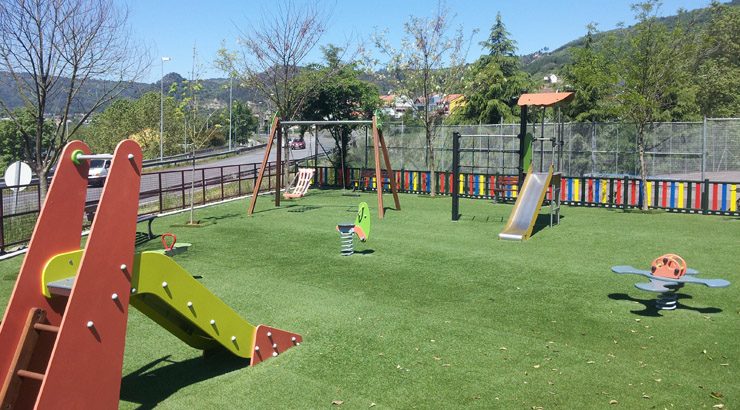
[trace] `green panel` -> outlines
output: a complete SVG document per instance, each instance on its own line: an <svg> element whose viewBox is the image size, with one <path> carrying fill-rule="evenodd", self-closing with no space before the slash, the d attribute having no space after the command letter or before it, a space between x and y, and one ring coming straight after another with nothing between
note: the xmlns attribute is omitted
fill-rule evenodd
<svg viewBox="0 0 740 410"><path fill-rule="evenodd" d="M220 345L239 357L251 358L255 327L244 320L232 309L198 282L183 268L172 259L162 254L154 252L144 252L136 256L132 281L132 294L130 304L192 347L200 349L209 349Z"/></svg>
<svg viewBox="0 0 740 410"><path fill-rule="evenodd" d="M523 149L521 154L522 156L522 162L523 166L522 168L526 173L532 164L533 158L533 135L530 133L525 133L524 140L522 145Z"/></svg>
<svg viewBox="0 0 740 410"><path fill-rule="evenodd" d="M83 251L82 249L56 255L49 260L42 271L42 278L41 283L43 295L48 298L51 298L52 296L47 287L49 283L76 276L78 267L79 267Z"/></svg>
<svg viewBox="0 0 740 410"><path fill-rule="evenodd" d="M369 237L370 233L371 223L370 213L368 205L365 201L359 204L357 216L355 222L355 226L360 228L360 231L365 235L358 235L362 241L366 241Z"/></svg>

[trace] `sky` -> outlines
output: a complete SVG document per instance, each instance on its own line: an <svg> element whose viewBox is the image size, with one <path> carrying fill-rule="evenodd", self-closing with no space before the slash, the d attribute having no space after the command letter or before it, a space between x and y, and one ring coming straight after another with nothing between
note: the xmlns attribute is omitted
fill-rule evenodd
<svg viewBox="0 0 740 410"><path fill-rule="evenodd" d="M135 39L148 47L152 57L152 68L143 81L152 83L158 81L162 73L176 72L187 78L193 67L193 47L197 49L197 63L200 68L202 78L227 77L213 66L217 51L223 45L232 50L239 47L237 39L242 36L265 15L269 15L270 8L277 0L116 0L129 9L129 27ZM547 47L553 50L585 34L587 23L596 22L600 31L614 29L620 21L630 26L634 21L629 0L558 0L552 1L534 0L525 2L514 0L454 0L445 3L454 16L453 26L462 26L468 38L475 28L480 31L473 37L468 59L472 61L481 54L479 42L485 39L499 11L512 39L517 43L519 54L528 54ZM431 17L439 4L436 0L375 0L363 2L354 0L317 0L327 17L327 31L318 44L358 44L363 41L370 47L370 37L376 32L387 31L387 38L397 46L403 36L403 26L410 16ZM689 10L708 6L711 0L664 0L660 15L673 15L680 7ZM304 63L321 62L321 53L317 45ZM305 3L301 0L291 0L298 5ZM162 56L171 58L162 64Z"/></svg>

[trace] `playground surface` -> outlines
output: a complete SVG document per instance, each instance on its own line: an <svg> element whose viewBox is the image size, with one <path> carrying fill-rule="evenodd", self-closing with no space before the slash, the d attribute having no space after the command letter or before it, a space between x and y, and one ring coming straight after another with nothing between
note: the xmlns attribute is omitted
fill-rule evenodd
<svg viewBox="0 0 740 410"><path fill-rule="evenodd" d="M529 242L510 242L497 240L513 206L463 198L461 220L449 221L450 199L402 195L402 211L387 210L384 221L377 220L373 192L357 197L341 196L339 191L310 191L306 197L275 209L267 197L259 201L253 217L247 217L244 199L195 211L197 219L209 223L201 228L174 228L186 221L187 213L159 218L154 223L155 233L172 232L193 247L174 258L212 292L248 320L294 331L304 337L302 345L250 369L244 361L227 355L205 358L134 309L129 313L120 408L323 408L337 406L344 408L451 408L470 406L485 408L594 408L598 407L663 408L738 407L740 354L736 333L740 326L740 271L737 258L740 218L663 213L645 214L595 208L562 207L562 225L549 229L545 207ZM641 278L611 274L611 266L624 264L646 269L654 258L667 252L679 254L705 277L728 279L733 285L721 290L692 285L681 290L679 310L655 311L654 295L634 288ZM369 202L373 219L372 237L365 243L355 242L355 255L342 257L336 223L353 221L360 201ZM0 262L0 309L5 309L22 257ZM157 238L137 247L137 251L162 248Z"/></svg>

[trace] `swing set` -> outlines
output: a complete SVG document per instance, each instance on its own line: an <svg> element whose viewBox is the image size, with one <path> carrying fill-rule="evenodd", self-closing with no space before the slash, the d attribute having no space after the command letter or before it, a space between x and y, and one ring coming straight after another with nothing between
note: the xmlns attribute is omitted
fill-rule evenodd
<svg viewBox="0 0 740 410"><path fill-rule="evenodd" d="M383 175L390 175L389 183L394 200L395 210L401 210L396 178L391 177L395 174L392 169L386 144L382 132L378 126L377 117L373 116L372 120L308 120L284 121L276 116L272 125L263 159L260 167L248 209L248 216L253 215L263 178L269 162L269 157L274 144L281 148L285 129L294 126L325 126L348 125L362 125L372 127L375 164L375 177L378 182L377 198L378 204L378 216L381 220L384 216L383 191L381 182ZM307 168L299 168L294 184L288 186L283 196L288 199L301 197L306 194L311 180L317 172L316 162L313 169ZM275 169L277 177L274 202L276 207L280 206L281 194L281 177L288 164L288 158L282 159L281 149L276 149L276 162ZM343 184L346 179L346 170L343 165L342 174ZM385 166L385 170L381 170L381 154ZM318 132L316 138L318 142Z"/></svg>

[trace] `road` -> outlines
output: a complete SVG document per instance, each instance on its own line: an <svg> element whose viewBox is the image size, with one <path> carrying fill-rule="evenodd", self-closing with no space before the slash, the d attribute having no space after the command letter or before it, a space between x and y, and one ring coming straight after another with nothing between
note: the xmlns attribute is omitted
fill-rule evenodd
<svg viewBox="0 0 740 410"><path fill-rule="evenodd" d="M222 170L225 179L236 178L241 164L242 178L253 175L264 157L265 148L261 147L255 150L247 151L235 156L217 159L196 166L194 173L191 165L187 164L159 171L144 173L141 180L141 204L158 201L158 193L160 189L160 174L162 190L180 191L183 185L187 190L190 186L192 175L195 175L195 184L199 187L202 180L220 179ZM27 211L36 211L39 207L36 189L19 192L16 205L10 190L3 189L3 210L5 215ZM313 136L305 136L306 149L300 150L291 150L289 156L291 160L301 159L313 155L315 145ZM87 202L94 202L98 200L102 191L102 187L88 187ZM327 150L334 146L333 140L328 134L319 136L321 143ZM270 156L270 161L275 161L276 155L276 150L274 146ZM323 156L323 151L319 147L319 156ZM256 164L255 166L246 167L245 164Z"/></svg>

